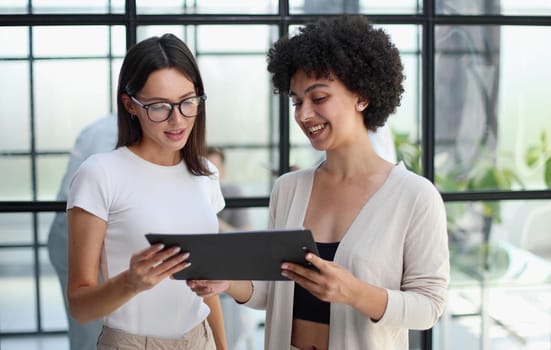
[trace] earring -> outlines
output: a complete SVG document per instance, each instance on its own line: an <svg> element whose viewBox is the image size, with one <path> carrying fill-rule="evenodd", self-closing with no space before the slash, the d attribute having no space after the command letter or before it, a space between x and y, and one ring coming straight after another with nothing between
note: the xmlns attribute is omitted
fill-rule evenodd
<svg viewBox="0 0 551 350"><path fill-rule="evenodd" d="M137 117L133 114L130 114L130 117L133 122L136 118Z"/></svg>
<svg viewBox="0 0 551 350"><path fill-rule="evenodd" d="M364 105L360 103L360 104L357 105L357 109L360 113L361 112L365 109L365 106Z"/></svg>

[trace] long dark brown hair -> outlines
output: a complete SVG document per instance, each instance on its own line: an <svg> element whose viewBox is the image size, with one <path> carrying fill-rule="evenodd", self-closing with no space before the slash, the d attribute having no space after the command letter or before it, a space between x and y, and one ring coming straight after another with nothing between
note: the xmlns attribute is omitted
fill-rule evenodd
<svg viewBox="0 0 551 350"><path fill-rule="evenodd" d="M175 68L187 77L194 84L196 96L204 95L204 88L201 76L195 59L192 53L184 42L172 34L165 34L160 37L152 37L138 43L127 52L120 71L117 94L118 120L118 139L116 147L131 146L140 142L143 136L141 127L137 118L131 118L130 113L126 110L122 98L123 93L133 97L143 88L150 74L160 69L167 68ZM195 175L212 175L205 162L206 142L205 138L206 130L206 109L204 105L196 119L188 140L186 144L180 151L181 156L190 172Z"/></svg>

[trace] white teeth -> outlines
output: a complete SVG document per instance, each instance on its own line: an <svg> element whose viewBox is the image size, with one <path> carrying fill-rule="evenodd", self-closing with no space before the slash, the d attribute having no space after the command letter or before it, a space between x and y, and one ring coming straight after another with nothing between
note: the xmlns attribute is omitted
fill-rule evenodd
<svg viewBox="0 0 551 350"><path fill-rule="evenodd" d="M326 126L323 124L319 124L319 125L308 128L308 131L312 133L316 133L323 129Z"/></svg>

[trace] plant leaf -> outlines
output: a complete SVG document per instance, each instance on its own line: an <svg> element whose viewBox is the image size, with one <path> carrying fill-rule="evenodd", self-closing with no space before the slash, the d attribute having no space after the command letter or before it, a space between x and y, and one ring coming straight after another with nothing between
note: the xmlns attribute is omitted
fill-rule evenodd
<svg viewBox="0 0 551 350"><path fill-rule="evenodd" d="M540 149L540 147L534 146L530 146L526 152L525 159L526 164L530 167L533 167L539 159L541 154Z"/></svg>
<svg viewBox="0 0 551 350"><path fill-rule="evenodd" d="M545 183L548 188L551 188L551 157L547 159L546 163L545 161L544 174L544 179Z"/></svg>

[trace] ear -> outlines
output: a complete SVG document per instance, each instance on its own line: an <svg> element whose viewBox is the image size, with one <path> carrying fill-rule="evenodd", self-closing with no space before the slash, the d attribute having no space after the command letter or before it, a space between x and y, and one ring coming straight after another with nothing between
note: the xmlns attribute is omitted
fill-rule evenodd
<svg viewBox="0 0 551 350"><path fill-rule="evenodd" d="M368 107L369 103L367 99L368 98L358 97L356 104L356 110L360 112L362 112Z"/></svg>
<svg viewBox="0 0 551 350"><path fill-rule="evenodd" d="M121 99L126 110L130 115L136 115L136 106L133 102L128 94L124 93L121 94Z"/></svg>

